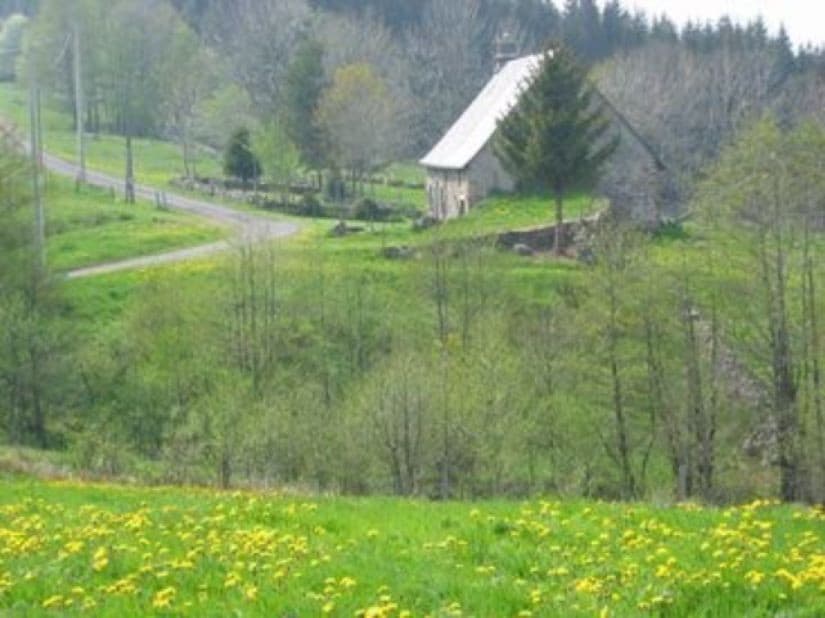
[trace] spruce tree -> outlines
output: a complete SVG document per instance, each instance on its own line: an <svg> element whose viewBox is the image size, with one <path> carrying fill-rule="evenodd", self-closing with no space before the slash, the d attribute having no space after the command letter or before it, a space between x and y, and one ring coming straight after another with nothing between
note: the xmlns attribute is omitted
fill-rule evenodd
<svg viewBox="0 0 825 618"><path fill-rule="evenodd" d="M260 162L252 150L250 133L248 129L242 127L233 134L227 147L224 160L224 170L227 175L241 179L245 186L251 180L256 180L261 176L262 170Z"/></svg>
<svg viewBox="0 0 825 618"><path fill-rule="evenodd" d="M303 41L297 50L285 76L283 115L284 126L288 136L299 150L302 162L308 169L319 170L325 165L324 135L316 120L316 114L325 86L323 59L324 50L319 42L311 38Z"/></svg>
<svg viewBox="0 0 825 618"><path fill-rule="evenodd" d="M521 189L552 192L555 203L556 230L555 249L557 254L561 253L564 196L572 189L589 189L594 185L603 164L616 148L618 140L607 138L610 122L600 102L595 102L595 91L589 84L584 70L563 46L555 46L545 52L543 61L515 109L500 122L495 146L497 155L505 168L517 181Z"/></svg>

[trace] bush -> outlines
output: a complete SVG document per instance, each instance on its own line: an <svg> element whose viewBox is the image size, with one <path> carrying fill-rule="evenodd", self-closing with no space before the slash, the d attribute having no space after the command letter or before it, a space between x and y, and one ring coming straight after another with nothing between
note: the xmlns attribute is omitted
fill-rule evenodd
<svg viewBox="0 0 825 618"><path fill-rule="evenodd" d="M315 194L306 194L299 200L295 213L296 215L308 217L323 217L326 213L323 205Z"/></svg>
<svg viewBox="0 0 825 618"><path fill-rule="evenodd" d="M366 221L385 221L391 213L390 209L378 204L376 201L369 198L363 198L356 203L353 212L353 218Z"/></svg>
<svg viewBox="0 0 825 618"><path fill-rule="evenodd" d="M241 179L245 185L251 180L259 178L262 172L261 165L258 159L251 149L251 141L249 129L243 128L236 131L232 136L226 149L224 163L224 171L229 176Z"/></svg>

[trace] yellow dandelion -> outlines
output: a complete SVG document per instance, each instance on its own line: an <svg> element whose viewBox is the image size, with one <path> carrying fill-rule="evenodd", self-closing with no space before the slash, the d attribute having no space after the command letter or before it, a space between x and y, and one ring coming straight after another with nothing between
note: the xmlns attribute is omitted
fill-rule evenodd
<svg viewBox="0 0 825 618"><path fill-rule="evenodd" d="M176 589L173 587L167 587L157 592L154 597L152 602L152 606L157 609L169 608L176 594Z"/></svg>
<svg viewBox="0 0 825 618"><path fill-rule="evenodd" d="M94 571L99 572L103 570L107 567L109 563L108 551L105 547L100 547L94 552L92 563L92 567Z"/></svg>
<svg viewBox="0 0 825 618"><path fill-rule="evenodd" d="M46 609L56 607L61 605L63 601L63 595L54 595L42 601L42 607Z"/></svg>

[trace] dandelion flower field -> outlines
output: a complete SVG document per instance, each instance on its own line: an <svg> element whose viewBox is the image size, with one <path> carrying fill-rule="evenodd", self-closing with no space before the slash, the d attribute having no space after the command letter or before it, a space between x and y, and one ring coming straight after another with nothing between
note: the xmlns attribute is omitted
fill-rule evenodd
<svg viewBox="0 0 825 618"><path fill-rule="evenodd" d="M225 493L193 489L157 489L0 479L0 616L352 616L376 617L446 616L617 616L825 616L825 512L759 501L739 508L717 509L545 501L518 503L443 504L385 499L313 498L263 493Z"/></svg>

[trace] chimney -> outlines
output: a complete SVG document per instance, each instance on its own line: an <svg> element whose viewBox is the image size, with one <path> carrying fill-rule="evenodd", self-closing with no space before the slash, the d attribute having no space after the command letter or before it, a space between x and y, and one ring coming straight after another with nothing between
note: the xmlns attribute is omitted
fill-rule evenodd
<svg viewBox="0 0 825 618"><path fill-rule="evenodd" d="M506 30L502 30L496 38L495 43L495 68L494 72L497 73L509 62L519 57L518 49L514 38L510 32Z"/></svg>

